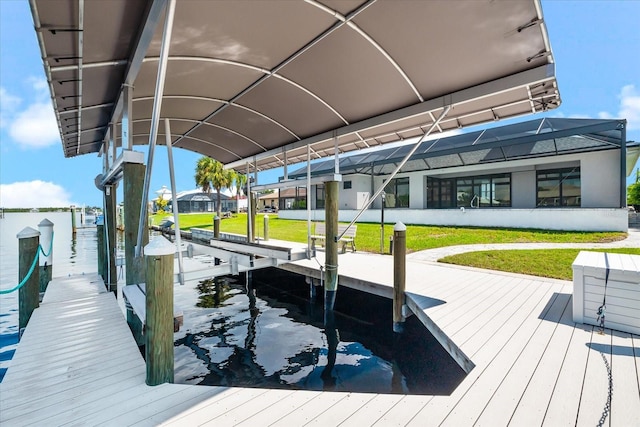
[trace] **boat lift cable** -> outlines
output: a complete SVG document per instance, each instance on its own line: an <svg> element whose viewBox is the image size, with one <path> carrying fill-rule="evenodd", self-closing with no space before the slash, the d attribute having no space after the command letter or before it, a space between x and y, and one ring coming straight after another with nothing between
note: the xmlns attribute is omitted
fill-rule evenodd
<svg viewBox="0 0 640 427"><path fill-rule="evenodd" d="M387 179L387 183L391 181L414 153L425 139L428 137L450 111L452 105L447 105L443 110L439 117L433 122L429 128L423 135L414 145L412 149L407 154ZM383 182L375 193L360 210L355 217L344 230L340 235L335 237L335 241L338 242L348 231L355 223L364 212L373 202L384 191L386 184Z"/></svg>
<svg viewBox="0 0 640 427"><path fill-rule="evenodd" d="M8 294L18 290L23 287L30 278L34 270L36 265L39 258L39 253L42 253L44 257L48 257L51 253L53 245L53 232L52 236L49 249L46 253L40 244L38 246L38 250L35 255L33 261L27 274L19 284L14 287L10 289L4 290L0 290L0 295ZM47 267L45 262L45 269Z"/></svg>

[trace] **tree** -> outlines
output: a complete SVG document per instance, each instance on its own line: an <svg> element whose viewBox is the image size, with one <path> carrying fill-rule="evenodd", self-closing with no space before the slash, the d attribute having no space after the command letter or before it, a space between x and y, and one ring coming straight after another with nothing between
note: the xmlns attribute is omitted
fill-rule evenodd
<svg viewBox="0 0 640 427"><path fill-rule="evenodd" d="M157 207L159 211L165 211L169 201L164 199L163 197L159 197L155 202Z"/></svg>
<svg viewBox="0 0 640 427"><path fill-rule="evenodd" d="M232 176L233 172L230 170L224 169L224 166L219 161L206 157L202 157L197 161L195 177L196 185L201 187L205 193L209 193L212 188L216 190L217 194L217 214L219 218L221 215L221 189L230 186L233 180Z"/></svg>
<svg viewBox="0 0 640 427"><path fill-rule="evenodd" d="M640 167L636 171L636 182L628 186L627 191L627 204L635 207L636 211L640 211Z"/></svg>
<svg viewBox="0 0 640 427"><path fill-rule="evenodd" d="M212 158L206 157L201 157L198 161L196 166L195 173L195 177L196 186L202 188L203 193L210 193L211 189L211 180L212 172L215 166L214 163L216 162Z"/></svg>
<svg viewBox="0 0 640 427"><path fill-rule="evenodd" d="M247 181L247 176L241 173L235 172L234 170L234 181L236 189L236 208L238 213L240 210L239 204L240 196L240 192L245 188Z"/></svg>

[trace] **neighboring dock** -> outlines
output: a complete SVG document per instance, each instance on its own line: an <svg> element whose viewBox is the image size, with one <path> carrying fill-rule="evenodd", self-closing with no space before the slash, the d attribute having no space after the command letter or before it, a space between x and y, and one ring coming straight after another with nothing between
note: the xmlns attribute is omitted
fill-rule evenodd
<svg viewBox="0 0 640 427"><path fill-rule="evenodd" d="M608 330L601 336L594 327L572 323L571 282L407 260L407 303L423 321L433 322L437 334L474 365L465 379L450 396L395 395L237 388L165 384L154 387L145 386L145 365L113 294L104 292L99 276L87 275L53 279L42 304L34 313L0 388L0 424L93 425L197 425L209 423L217 425L397 425L598 425L611 397L605 425L618 426L640 425L640 337ZM340 284L390 296L393 270L391 257L371 254L349 253L340 255ZM314 259L288 264L286 268L315 275L319 265Z"/></svg>

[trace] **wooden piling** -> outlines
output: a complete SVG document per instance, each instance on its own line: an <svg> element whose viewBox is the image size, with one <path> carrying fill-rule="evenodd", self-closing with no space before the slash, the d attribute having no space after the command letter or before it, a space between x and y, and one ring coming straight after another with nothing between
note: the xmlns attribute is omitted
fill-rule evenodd
<svg viewBox="0 0 640 427"><path fill-rule="evenodd" d="M266 214L265 213L263 220L263 230L264 228L263 236L265 241L268 241L269 239L269 216Z"/></svg>
<svg viewBox="0 0 640 427"><path fill-rule="evenodd" d="M220 217L217 215L215 215L213 219L214 237L214 238L219 239L220 235Z"/></svg>
<svg viewBox="0 0 640 427"><path fill-rule="evenodd" d="M108 290L117 295L117 273L116 256L117 226L116 185L106 185L104 190L105 198L104 216L106 229L104 235L107 240L106 247L107 266L108 270L105 272L108 277L106 281L108 285Z"/></svg>
<svg viewBox="0 0 640 427"><path fill-rule="evenodd" d="M77 230L76 226L76 222L75 207L73 204L70 208L71 212L72 233L74 235L75 235Z"/></svg>
<svg viewBox="0 0 640 427"><path fill-rule="evenodd" d="M406 227L402 222L398 222L394 227L394 246L393 257L394 261L393 286L393 331L401 334L404 330L404 323L405 319L403 315L403 307L405 303L406 258Z"/></svg>
<svg viewBox="0 0 640 427"><path fill-rule="evenodd" d="M53 266L53 228L54 224L49 220L45 218L38 225L40 235L39 242L45 253L40 253L39 258L39 292L43 294L52 278Z"/></svg>
<svg viewBox="0 0 640 427"><path fill-rule="evenodd" d="M151 386L174 381L174 356L173 339L174 335L173 287L174 257L175 247L165 239L161 237L157 237L144 247L146 272L146 320L145 335L146 383Z"/></svg>
<svg viewBox="0 0 640 427"><path fill-rule="evenodd" d="M39 305L39 271L38 264L39 242L40 232L30 227L26 227L16 236L19 240L19 281L27 280L19 290L19 330L25 328L33 312ZM29 275L32 266L34 266L30 276ZM34 265L34 259L36 260Z"/></svg>
<svg viewBox="0 0 640 427"><path fill-rule="evenodd" d="M256 216L257 202L256 197L258 197L251 192L248 197L248 202L250 207L249 211L250 215L248 216L247 229L248 242L255 242L256 230Z"/></svg>
<svg viewBox="0 0 640 427"><path fill-rule="evenodd" d="M337 181L330 181L325 183L325 217L326 235L325 258L325 319L326 317L326 312L334 309L336 295L338 284L338 244L336 240L338 233L338 195L339 189Z"/></svg>
<svg viewBox="0 0 640 427"><path fill-rule="evenodd" d="M102 277L105 282L107 278L105 272L105 262L106 256L105 238L104 234L105 232L104 223L104 219L98 219L96 223L97 245L98 274Z"/></svg>
<svg viewBox="0 0 640 427"><path fill-rule="evenodd" d="M123 177L123 194L125 210L124 215L126 281L126 285L142 283L145 282L145 276L144 261L143 257L135 257L135 248L137 244L139 220L143 220L146 225L147 221L146 208L145 211L145 218L140 219L140 208L143 198L143 190L145 174L145 165L136 163L125 163L123 167L124 172ZM142 241L142 246L145 246L149 241L147 229L145 229Z"/></svg>

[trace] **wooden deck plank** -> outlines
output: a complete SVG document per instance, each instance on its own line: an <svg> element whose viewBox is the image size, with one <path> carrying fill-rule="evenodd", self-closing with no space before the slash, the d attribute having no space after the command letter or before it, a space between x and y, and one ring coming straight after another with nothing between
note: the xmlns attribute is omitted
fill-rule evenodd
<svg viewBox="0 0 640 427"><path fill-rule="evenodd" d="M214 401L225 398L242 390L239 388L235 388L211 386L192 386L202 388L206 391L190 399L184 399L177 402L170 402L167 407L154 413L150 416L144 419L132 424L139 427L144 426L171 425L180 425L180 422L174 423L175 420L181 418L187 413L193 412L195 408L211 405Z"/></svg>
<svg viewBox="0 0 640 427"><path fill-rule="evenodd" d="M609 380L608 382L608 372L611 365L611 344L612 338L609 330L605 330L604 334L598 333L598 328L594 328L591 338L591 342L587 343L588 351L588 357L584 377L584 381L577 418L577 425L597 425L603 413L607 401Z"/></svg>
<svg viewBox="0 0 640 427"><path fill-rule="evenodd" d="M308 423L308 425L323 426L334 426L342 424L350 415L361 408L375 397L375 394L357 393L349 393L346 397L335 404L328 410L322 413Z"/></svg>
<svg viewBox="0 0 640 427"><path fill-rule="evenodd" d="M281 426L286 427L304 425L312 421L312 420L326 411L330 411L335 404L347 397L348 393L328 392L316 392L318 396L306 402L295 411L288 414L274 422L271 426Z"/></svg>
<svg viewBox="0 0 640 427"><path fill-rule="evenodd" d="M228 410L219 416L201 425L205 426L236 425L255 415L259 415L261 424L266 425L267 421L262 414L262 412L279 401L294 393L294 390L282 390L274 389L262 394L259 399L252 399L230 410Z"/></svg>
<svg viewBox="0 0 640 427"><path fill-rule="evenodd" d="M145 419L160 411L165 409L182 401L190 400L199 395L207 395L208 391L204 388L185 385L172 384L166 383L151 387L143 383L138 387L139 393L135 399L125 400L121 400L117 405L110 407L101 404L100 411L90 414L84 414L79 418L75 418L70 425L104 425L113 426L128 425Z"/></svg>
<svg viewBox="0 0 640 427"><path fill-rule="evenodd" d="M577 324L574 329L570 342L552 393L542 425L551 427L556 426L576 426L576 415L579 411L580 399L582 392L585 367L589 353L587 345L591 340L591 334L594 327L587 325Z"/></svg>
<svg viewBox="0 0 640 427"><path fill-rule="evenodd" d="M295 390L295 391L264 409L261 412L254 414L250 417L239 422L237 425L241 426L250 427L258 425L269 425L277 421L295 411L300 407L316 397L320 394L315 392L300 390Z"/></svg>
<svg viewBox="0 0 640 427"><path fill-rule="evenodd" d="M513 280L511 277L500 276L491 281L484 280L476 282L473 288L465 291L462 295L447 297L437 294L439 299L447 299L447 304L440 305L429 309L429 314L432 319L436 319L439 326L444 329L450 330L449 326L453 323L460 322L460 319L466 316L480 317L488 308L493 307L502 300L511 298L513 294L522 290L515 286L508 286L509 282Z"/></svg>
<svg viewBox="0 0 640 427"><path fill-rule="evenodd" d="M483 359L477 356L478 353L488 346L495 346L494 342L499 338L501 343L503 342L505 330L504 323L514 321L523 321L523 317L532 315L537 317L537 313L533 312L539 304L543 304L539 309L542 310L552 294L549 284L542 284L539 286L526 286L527 291L519 294L501 306L499 311L492 316L485 316L481 317L474 322L465 324L465 328L456 330L455 333L450 333L453 340L458 343L469 356L481 363Z"/></svg>
<svg viewBox="0 0 640 427"><path fill-rule="evenodd" d="M460 311L457 306L457 302L451 304L449 311L456 316L442 316L442 312L431 315L431 310L428 311L432 318L449 336L461 345L464 345L464 335L460 332L471 325L471 330L476 330L480 329L478 322L482 324L488 323L503 310L507 306L518 303L518 300L524 299L536 290L531 287L504 286L500 291L498 296L489 299L482 304L480 301L477 305L465 306Z"/></svg>
<svg viewBox="0 0 640 427"><path fill-rule="evenodd" d="M559 293L556 297L552 306L541 321L539 326L510 369L506 372L505 376L479 417L474 423L479 426L485 425L491 426L508 424L518 405L520 400L545 354L557 329L562 326L562 318L566 321L570 319L567 315L570 298L568 294ZM466 406L462 401L460 410L466 410ZM529 418L527 424L536 424ZM543 418L540 417L539 425ZM551 395L550 390L547 397Z"/></svg>
<svg viewBox="0 0 640 427"><path fill-rule="evenodd" d="M553 393L555 381L559 374L572 337L575 325L572 320L572 312L571 295L567 295L567 306L553 335L539 362L531 379L526 385L524 392L520 395L518 404L509 422L510 425L541 425L545 415L547 407Z"/></svg>
<svg viewBox="0 0 640 427"><path fill-rule="evenodd" d="M410 425L439 425L448 415L462 397L472 388L477 387L476 382L483 376L484 372L499 355L510 350L509 343L513 343L512 338L519 335L530 336L530 330L531 326L535 327L538 321L538 315L545 309L552 294L551 290L539 286L534 293L535 297L530 297L522 301L520 305L512 305L507 307L492 319L492 328L491 335L482 340L482 344L474 344L473 359L477 364L476 368L468 374L463 381L450 396L434 396L415 417ZM477 335L483 335L483 331Z"/></svg>
<svg viewBox="0 0 640 427"><path fill-rule="evenodd" d="M59 383L72 384L73 381L79 378L90 378L94 379L106 374L93 371L102 370L108 372L117 369L141 368L139 358L123 352L119 352L111 357L84 357L79 361L75 359L70 362L60 361L56 363L54 367L46 370L32 370L20 376L21 382L13 387L16 391L24 390L25 392L35 386L45 392L51 385L55 386ZM48 366L45 360L43 366ZM95 363L98 359L101 363Z"/></svg>
<svg viewBox="0 0 640 427"><path fill-rule="evenodd" d="M544 348L541 344L546 344L555 326L554 322L558 322L566 305L552 303L544 308L549 311L542 314L542 318L548 318L549 322L545 322L541 319L529 317L522 325L518 332L513 334L505 345L483 372L474 385L457 403L445 419L445 425L473 425L485 410L489 402L496 394L499 388L504 385L505 378L513 372L516 377L527 376L514 368L519 358L526 354L526 349L531 348L537 350L528 362L535 361L536 357L540 357ZM497 416L496 413L489 413L490 421L482 425L505 425L508 421L508 417L502 424L499 420L494 424L492 418ZM507 398L512 396L514 384L508 383L506 387ZM549 328L546 335L539 332L546 324ZM510 405L514 402L503 401L498 404ZM557 297L557 293L550 297L555 301ZM504 399L505 395L499 395L498 400ZM533 340L538 337L533 345L529 347ZM508 407L503 409L509 411ZM509 415L514 411L510 410Z"/></svg>
<svg viewBox="0 0 640 427"><path fill-rule="evenodd" d="M377 426L400 426L409 425L420 411L434 399L435 397L410 395L405 395L398 403L394 405L387 411L372 425Z"/></svg>
<svg viewBox="0 0 640 427"><path fill-rule="evenodd" d="M340 424L341 426L348 427L358 427L372 425L376 422L386 413L397 404L404 397L401 395L394 395L378 394L359 408ZM425 402L431 398L430 396L424 396Z"/></svg>
<svg viewBox="0 0 640 427"><path fill-rule="evenodd" d="M640 426L640 387L637 381L632 380L633 373L637 373L637 367L636 363L640 356L640 346L634 349L633 340L630 334L616 331L612 331L612 358L611 367L613 376L612 379L614 391L611 404L611 426Z"/></svg>
<svg viewBox="0 0 640 427"><path fill-rule="evenodd" d="M183 425L187 426L196 425L201 425L210 421L214 420L237 407L249 402L256 400L269 391L268 389L250 388L241 388L238 392L227 393L223 396L218 396L210 401L206 400L202 401L195 410L187 410L167 422L167 424Z"/></svg>
<svg viewBox="0 0 640 427"><path fill-rule="evenodd" d="M102 387L80 387L70 393L59 393L32 401L19 407L14 407L7 416L10 420L12 416L17 419L27 416L30 423L34 423L50 425L62 425L64 420L73 419L84 415L93 413L108 406L115 396L128 396L133 400L139 393L139 386L144 383L145 374L137 374L133 376L121 378L116 382Z"/></svg>

